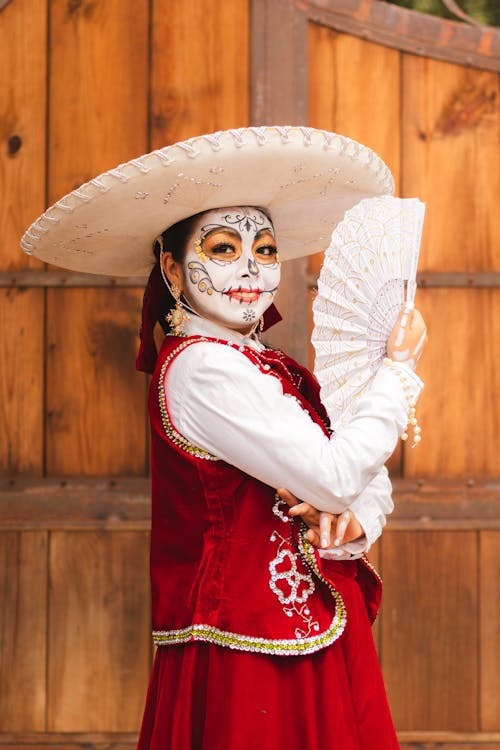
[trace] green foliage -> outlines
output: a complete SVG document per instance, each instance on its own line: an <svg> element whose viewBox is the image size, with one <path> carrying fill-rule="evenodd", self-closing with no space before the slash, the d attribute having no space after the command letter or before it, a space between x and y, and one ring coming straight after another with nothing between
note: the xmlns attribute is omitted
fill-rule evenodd
<svg viewBox="0 0 500 750"><path fill-rule="evenodd" d="M455 0L461 9L475 20L486 25L496 26L500 26L500 4L499 0ZM449 19L458 20L457 17L448 11L442 0L388 0L388 2L417 11L434 15Z"/></svg>

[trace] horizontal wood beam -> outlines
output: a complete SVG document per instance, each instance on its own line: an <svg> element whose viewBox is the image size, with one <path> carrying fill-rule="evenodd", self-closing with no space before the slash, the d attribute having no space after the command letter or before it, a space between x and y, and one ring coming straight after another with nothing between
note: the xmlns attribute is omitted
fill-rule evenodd
<svg viewBox="0 0 500 750"><path fill-rule="evenodd" d="M33 288L40 287L44 288L61 287L71 288L122 287L144 288L147 280L142 277L113 277L102 275L90 274L68 271L62 271L21 269L0 272L0 288Z"/></svg>
<svg viewBox="0 0 500 750"><path fill-rule="evenodd" d="M423 272L417 274L417 282L418 286L423 288L428 287L449 288L453 287L490 288L500 288L500 272L489 272Z"/></svg>
<svg viewBox="0 0 500 750"><path fill-rule="evenodd" d="M485 272L422 272L417 274L417 284L419 288L500 288L500 272L491 271ZM307 277L307 281L309 289L313 289L317 287L318 278L316 274L308 273Z"/></svg>
<svg viewBox="0 0 500 750"><path fill-rule="evenodd" d="M117 287L144 288L146 281L143 277L114 277L73 272L24 270L0 272L0 288L86 288ZM500 272L491 271L483 272L430 272L417 273L417 285L422 288L500 288ZM314 288L317 283L317 275L309 273L307 277L308 288Z"/></svg>
<svg viewBox="0 0 500 750"><path fill-rule="evenodd" d="M444 19L430 14L411 10L375 0L294 0L299 14L310 21L319 23L335 30L353 35L406 52L454 63L494 71L500 71L500 29L481 25L471 25L457 21Z"/></svg>
<svg viewBox="0 0 500 750"><path fill-rule="evenodd" d="M432 750L446 746L446 750L454 750L455 747L467 748L469 750L477 746L482 750L486 750L485 745L491 746L491 748L500 747L500 732L460 732L429 730L422 731L414 730L409 731L398 731L398 738L403 745L409 743L415 743L414 747L418 748L421 746L427 750Z"/></svg>
<svg viewBox="0 0 500 750"><path fill-rule="evenodd" d="M68 750L123 750L137 747L138 733L121 733L69 732L65 733L41 732L13 732L13 733L0 733L0 746L5 750L13 750L19 748L49 748L53 747Z"/></svg>
<svg viewBox="0 0 500 750"><path fill-rule="evenodd" d="M109 479L13 479L0 481L0 530L92 530L96 529L148 531L150 524L150 484L147 478L118 477ZM395 510L389 521L388 531L410 530L500 529L500 479L421 479L394 479Z"/></svg>
<svg viewBox="0 0 500 750"><path fill-rule="evenodd" d="M0 734L0 746L6 750L14 750L14 748L43 748L52 747L67 750L110 750L125 750L136 747L137 737L136 733L80 732L57 733L49 732L13 732ZM500 732L472 732L468 733L440 731L399 731L397 735L402 746L411 745L412 750L463 750L495 750L500 749Z"/></svg>

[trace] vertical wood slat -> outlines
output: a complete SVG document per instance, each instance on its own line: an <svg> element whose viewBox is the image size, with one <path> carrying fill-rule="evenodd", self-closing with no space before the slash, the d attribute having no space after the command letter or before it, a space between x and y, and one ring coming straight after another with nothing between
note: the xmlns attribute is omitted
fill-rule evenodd
<svg viewBox="0 0 500 750"><path fill-rule="evenodd" d="M249 123L249 3L238 0L209 0L187 3L182 0L154 0L152 20L151 121L152 148L159 148L187 138L222 129L242 127Z"/></svg>
<svg viewBox="0 0 500 750"><path fill-rule="evenodd" d="M477 536L475 532L399 532L385 535L383 543L383 564L385 587L384 615L382 621L382 663L386 685L397 730L426 730L473 731L478 729L478 656L477 627L478 623Z"/></svg>
<svg viewBox="0 0 500 750"><path fill-rule="evenodd" d="M47 0L34 0L30 3L22 2L12 3L2 10L0 22L0 69L2 73L2 85L0 89L0 244L0 269L5 270L42 266L39 262L30 259L19 250L19 239L23 232L43 209L45 204L46 64L46 28ZM0 433L0 475L21 473L40 474L43 469L43 291L0 290Z"/></svg>
<svg viewBox="0 0 500 750"><path fill-rule="evenodd" d="M498 573L500 566L500 531L483 531L480 536L479 572L480 578L479 584L480 590L480 629L479 633L480 647L480 670L481 678L480 701L480 727L482 731L500 731L500 580Z"/></svg>
<svg viewBox="0 0 500 750"><path fill-rule="evenodd" d="M46 690L47 556L48 532L4 532L0 534L0 599L2 603L0 610L0 673L2 677L0 709L0 726L4 732L45 730Z"/></svg>
<svg viewBox="0 0 500 750"><path fill-rule="evenodd" d="M47 292L47 324L49 336L47 370L47 473L86 473L90 474L143 473L146 468L146 439L144 405L144 381L135 374L134 365L140 316L139 294L114 290L51 290ZM146 151L148 146L149 2L145 0L114 0L103 2L82 1L77 3L51 3L50 151L49 185L51 201L100 172Z"/></svg>
<svg viewBox="0 0 500 750"><path fill-rule="evenodd" d="M2 74L2 85L0 89L0 213L1 240L0 269L7 270L28 267L40 267L40 262L30 259L20 251L19 240L24 231L45 207L45 148L46 114L46 34L47 0L33 0L13 3L3 9L0 25L0 70Z"/></svg>
<svg viewBox="0 0 500 750"><path fill-rule="evenodd" d="M44 332L44 290L31 290L5 289L0 291L0 425L0 476L24 474L41 475L43 471L43 422L44 354L43 340Z"/></svg>
<svg viewBox="0 0 500 750"><path fill-rule="evenodd" d="M253 125L305 125L307 121L307 62L304 56L307 38L306 24L300 5L288 0L251 0L251 121ZM307 260L297 259L283 264L280 287L275 302L284 320L265 335L266 343L284 350L302 364L306 365L308 358L308 297L306 285ZM272 28L272 35L266 32Z"/></svg>
<svg viewBox="0 0 500 750"><path fill-rule="evenodd" d="M148 0L121 0L62 2L50 1L50 114L49 149L49 201L52 202L97 174L147 151L148 102L148 29L149 17Z"/></svg>
<svg viewBox="0 0 500 750"><path fill-rule="evenodd" d="M497 157L500 132L500 75L404 54L403 59L403 99L402 103L404 164L402 195L418 196L428 204L419 268L423 271L476 271L500 269L500 223L498 219L498 201L500 193L500 165Z"/></svg>
<svg viewBox="0 0 500 750"><path fill-rule="evenodd" d="M418 291L418 305L429 325L429 343L419 366L419 373L426 384L417 408L417 415L422 428L422 442L417 449L405 451L405 476L498 476L500 448L500 403L498 399L498 374L497 357L493 343L500 340L500 290L442 289Z"/></svg>
<svg viewBox="0 0 500 750"><path fill-rule="evenodd" d="M389 166L397 183L400 175L400 125L399 118L400 96L400 52L349 35L339 34L333 30L311 22L308 26L308 53L309 75L308 123L312 126L342 133L374 149ZM319 276L323 259L323 252L308 258L308 272L315 277ZM400 476L401 449L399 445L387 465L392 476ZM312 331L312 320L311 316L308 340ZM310 353L310 365L313 360Z"/></svg>
<svg viewBox="0 0 500 750"><path fill-rule="evenodd" d="M50 564L50 622L48 664L48 731L96 731L137 731L141 720L150 668L151 645L148 570L149 536L143 532L52 532L51 537Z"/></svg>
<svg viewBox="0 0 500 750"><path fill-rule="evenodd" d="M47 313L48 321L47 369L49 374L47 385L47 471L49 475L116 475L121 474L140 475L146 472L147 450L146 421L144 411L144 375L135 372L138 324L140 317L141 292L117 288L113 290L60 290L49 296Z"/></svg>

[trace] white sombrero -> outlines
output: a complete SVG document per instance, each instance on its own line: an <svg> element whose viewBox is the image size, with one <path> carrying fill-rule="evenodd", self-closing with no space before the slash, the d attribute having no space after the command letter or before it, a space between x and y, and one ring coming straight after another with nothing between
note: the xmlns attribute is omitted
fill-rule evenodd
<svg viewBox="0 0 500 750"><path fill-rule="evenodd" d="M225 131L193 138L134 159L91 180L58 201L30 226L21 240L22 250L42 260L71 270L119 276L148 276L154 261L152 244L155 237L177 221L202 211L224 206L257 205L269 211L274 224L280 257L286 260L322 251L328 244L333 230L346 211L366 197L393 193L394 183L389 169L371 149L341 135L305 127L260 127Z"/></svg>

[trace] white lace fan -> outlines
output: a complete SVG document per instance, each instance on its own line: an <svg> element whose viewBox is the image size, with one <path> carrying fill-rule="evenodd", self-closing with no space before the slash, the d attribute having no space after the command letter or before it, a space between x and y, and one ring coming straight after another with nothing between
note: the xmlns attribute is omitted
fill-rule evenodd
<svg viewBox="0 0 500 750"><path fill-rule="evenodd" d="M386 344L404 302L413 303L416 289L416 274L425 207L418 199L405 199L383 196L363 200L345 214L343 221L334 230L331 243L326 252L318 284L318 294L313 304L314 326L312 340L316 353L315 374L321 386L321 397L334 427L345 423L355 410L358 401L371 382L386 353Z"/></svg>

